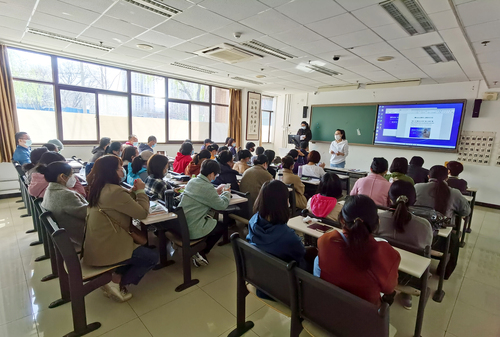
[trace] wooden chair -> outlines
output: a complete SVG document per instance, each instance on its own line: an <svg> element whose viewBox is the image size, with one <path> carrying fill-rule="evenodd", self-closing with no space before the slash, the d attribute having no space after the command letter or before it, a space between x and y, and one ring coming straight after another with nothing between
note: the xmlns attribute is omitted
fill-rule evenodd
<svg viewBox="0 0 500 337"><path fill-rule="evenodd" d="M239 233L234 233L231 237L231 241L237 269L237 326L227 337L241 336L253 327L254 323L250 321L245 321L245 304L246 296L250 293L257 296L257 289L276 301L264 299L256 297L275 310L291 318L293 308L291 307L296 306L295 296L290 285L293 284L293 277L292 270L295 265L294 261L287 263L282 260L264 252L256 247L239 238ZM300 322L296 321L292 321L291 332L291 336L297 336L300 332Z"/></svg>
<svg viewBox="0 0 500 337"><path fill-rule="evenodd" d="M36 258L35 257L35 262L43 261L50 258L49 245L50 239L47 235L45 228L41 223L40 217L43 212L41 206L43 198L30 197L32 205L32 207L34 226L37 230L39 240L35 243L42 242L44 250L44 254ZM32 243L29 245L34 245Z"/></svg>
<svg viewBox="0 0 500 337"><path fill-rule="evenodd" d="M291 217L293 217L297 215L296 198L295 194L294 185L292 184L286 184L287 187L291 189L291 191L289 191L289 200L291 215Z"/></svg>
<svg viewBox="0 0 500 337"><path fill-rule="evenodd" d="M41 205L42 198L40 201L37 201L37 207L39 207L41 212L39 217L40 221L40 225L43 230L45 237L44 246L47 245L48 251L48 255L50 259L51 267L51 273L45 276L41 280L41 282L45 282L53 279L58 278L58 272L57 255L55 247L52 240L51 236L54 231L54 229L51 225L47 220L47 217L51 216L51 213L43 208ZM58 226L56 230L59 228Z"/></svg>

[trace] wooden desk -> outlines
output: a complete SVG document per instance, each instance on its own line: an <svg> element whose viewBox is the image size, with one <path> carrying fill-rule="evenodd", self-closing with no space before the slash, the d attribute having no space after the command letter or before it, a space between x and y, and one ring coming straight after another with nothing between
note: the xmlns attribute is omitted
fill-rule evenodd
<svg viewBox="0 0 500 337"><path fill-rule="evenodd" d="M228 225L230 220L229 215L235 211L234 207L230 207L239 204L247 203L248 199L239 195L232 193L231 196L232 196L229 204L227 209L222 211L217 211L217 213L222 213L223 217L223 223L227 225ZM221 246L230 243L229 236L228 228L226 227L222 237L222 241L218 243L218 246ZM247 215L248 219L249 219L247 210L243 212ZM242 207L246 207L248 206L244 206Z"/></svg>
<svg viewBox="0 0 500 337"><path fill-rule="evenodd" d="M244 203L248 201L248 199L240 196L236 194L232 193L231 196L232 196L230 201L229 206L237 204Z"/></svg>
<svg viewBox="0 0 500 337"><path fill-rule="evenodd" d="M350 179L348 175L338 175L338 176L340 180L345 182L346 186L346 189L349 193L350 189ZM301 179L301 180L304 184L317 185L315 186L319 185L320 181L320 179L318 178L313 178L309 180Z"/></svg>

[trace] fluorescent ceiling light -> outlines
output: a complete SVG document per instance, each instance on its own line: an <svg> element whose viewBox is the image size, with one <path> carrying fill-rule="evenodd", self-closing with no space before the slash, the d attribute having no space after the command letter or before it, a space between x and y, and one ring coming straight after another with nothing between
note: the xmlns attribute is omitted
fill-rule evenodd
<svg viewBox="0 0 500 337"><path fill-rule="evenodd" d="M428 32L435 31L435 28L432 22L423 9L416 0L388 0L378 4L387 11L390 16L392 17L411 35L423 34Z"/></svg>
<svg viewBox="0 0 500 337"><path fill-rule="evenodd" d="M380 82L368 83L365 85L365 89L387 88L403 87L410 86L416 86L420 85L421 81L421 79L416 79L412 80L400 81L384 82Z"/></svg>
<svg viewBox="0 0 500 337"><path fill-rule="evenodd" d="M452 53L446 45L447 44L444 43L440 44L424 47L423 48L436 63L440 62L444 62L453 61L455 60Z"/></svg>
<svg viewBox="0 0 500 337"><path fill-rule="evenodd" d="M82 40L61 35L36 29L30 28L28 26L27 31L29 33L34 34L51 38L67 42L84 46L101 50L106 51L110 51L114 49L113 47L108 47L101 44L98 44Z"/></svg>
<svg viewBox="0 0 500 337"><path fill-rule="evenodd" d="M359 84L355 84L355 85L334 86L327 86L319 87L317 90L317 92L321 92L338 91L351 90L355 90L359 88Z"/></svg>
<svg viewBox="0 0 500 337"><path fill-rule="evenodd" d="M176 62L172 62L171 65L194 71L200 72L208 74L214 74L218 72L214 71L197 67L182 63Z"/></svg>
<svg viewBox="0 0 500 337"><path fill-rule="evenodd" d="M264 84L264 83L248 79L240 77L233 77L230 79L239 80L237 81L242 81L258 85L260 85Z"/></svg>
<svg viewBox="0 0 500 337"><path fill-rule="evenodd" d="M165 16L169 18L183 12L180 10L165 4L160 0L123 0L125 1L142 8L149 11L153 12L157 14Z"/></svg>
<svg viewBox="0 0 500 337"><path fill-rule="evenodd" d="M256 40L252 40L247 42L241 43L241 45L258 50L259 51L278 58L285 60L295 58L297 57L287 52L284 52L278 49L263 43Z"/></svg>
<svg viewBox="0 0 500 337"><path fill-rule="evenodd" d="M342 74L338 72L331 69L313 64L309 64L305 66L307 67L306 68L322 73L329 76L337 75L341 75Z"/></svg>

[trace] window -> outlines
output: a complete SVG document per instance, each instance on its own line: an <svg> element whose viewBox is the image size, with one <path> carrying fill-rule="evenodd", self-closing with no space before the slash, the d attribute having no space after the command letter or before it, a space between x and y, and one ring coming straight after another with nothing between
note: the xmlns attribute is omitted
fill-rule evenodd
<svg viewBox="0 0 500 337"><path fill-rule="evenodd" d="M261 104L262 116L262 142L267 143L271 143L272 141L274 130L273 126L274 104L274 97L262 96Z"/></svg>
<svg viewBox="0 0 500 337"><path fill-rule="evenodd" d="M136 134L141 142L146 142L149 136L155 135L159 143L171 142L182 142L188 138L196 142L201 142L208 137L220 143L227 137L229 125L229 107L230 93L229 89L118 68L8 47L9 64L14 84L20 130L28 132L36 144L44 143L49 139L58 138L67 143L77 143L96 144L101 137L109 137L114 141L125 141L129 134Z"/></svg>

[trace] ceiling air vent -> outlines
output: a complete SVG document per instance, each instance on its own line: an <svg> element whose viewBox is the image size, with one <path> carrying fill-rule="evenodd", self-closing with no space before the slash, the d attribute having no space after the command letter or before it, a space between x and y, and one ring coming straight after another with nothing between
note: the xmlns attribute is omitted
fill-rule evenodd
<svg viewBox="0 0 500 337"><path fill-rule="evenodd" d="M177 62L172 62L171 65L183 68L190 70L204 73L209 74L214 74L218 72L210 70L209 70L190 65Z"/></svg>
<svg viewBox="0 0 500 337"><path fill-rule="evenodd" d="M342 74L338 72L327 68L322 66L312 64L308 64L307 66L306 64L306 68L322 73L329 76L338 75L342 75Z"/></svg>
<svg viewBox="0 0 500 337"><path fill-rule="evenodd" d="M169 18L182 12L181 10L177 9L166 4L161 0L123 0L144 9L152 12Z"/></svg>
<svg viewBox="0 0 500 337"><path fill-rule="evenodd" d="M435 31L435 28L430 19L416 0L388 0L380 3L380 6L384 8L388 13L392 17L411 35L423 34L428 32Z"/></svg>
<svg viewBox="0 0 500 337"><path fill-rule="evenodd" d="M442 43L443 44L440 44L424 47L423 48L436 63L441 62L443 62L454 61L455 59L446 44Z"/></svg>
<svg viewBox="0 0 500 337"><path fill-rule="evenodd" d="M258 85L260 85L264 84L264 83L252 80L239 77L232 77L232 79L246 82Z"/></svg>
<svg viewBox="0 0 500 337"><path fill-rule="evenodd" d="M206 57L215 60L231 64L244 61L248 61L256 59L262 58L263 56L237 47L227 43L224 43L211 47L206 48L199 51L195 52L197 55Z"/></svg>
<svg viewBox="0 0 500 337"><path fill-rule="evenodd" d="M287 52L284 52L278 49L271 46L265 44L256 40L252 40L247 42L241 43L241 45L258 50L259 51L278 58L285 60L295 58L297 57Z"/></svg>
<svg viewBox="0 0 500 337"><path fill-rule="evenodd" d="M75 44L88 47L97 49L105 51L110 51L114 49L113 47L104 46L102 43L98 44L79 39L74 38L61 35L50 32L40 30L27 27L27 32L33 34L42 36Z"/></svg>

